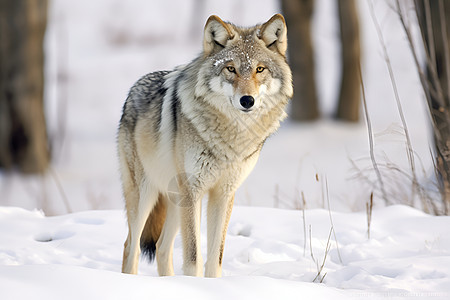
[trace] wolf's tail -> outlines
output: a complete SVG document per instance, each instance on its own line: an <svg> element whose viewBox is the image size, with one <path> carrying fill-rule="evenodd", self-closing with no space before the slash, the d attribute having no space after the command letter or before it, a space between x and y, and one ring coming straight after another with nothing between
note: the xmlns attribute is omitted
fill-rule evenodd
<svg viewBox="0 0 450 300"><path fill-rule="evenodd" d="M142 255L148 258L151 263L154 260L156 252L156 244L159 238L165 221L166 215L166 204L161 194L158 196L158 200L155 206L151 212L147 220L143 231L141 237L140 241L141 251Z"/></svg>

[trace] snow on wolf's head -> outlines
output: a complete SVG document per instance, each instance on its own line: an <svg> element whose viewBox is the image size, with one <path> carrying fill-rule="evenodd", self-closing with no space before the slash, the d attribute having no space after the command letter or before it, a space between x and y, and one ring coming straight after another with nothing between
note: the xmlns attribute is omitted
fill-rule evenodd
<svg viewBox="0 0 450 300"><path fill-rule="evenodd" d="M209 17L204 29L203 52L203 65L199 73L199 81L205 84L196 87L196 95L205 96L214 93L214 97L208 97L214 106L225 112L233 108L244 113L258 112L263 113L268 111L277 106L284 106L293 93L291 71L286 61L287 39L287 30L284 18L281 14L276 14L265 23L248 28L243 28L224 21L214 15Z"/></svg>

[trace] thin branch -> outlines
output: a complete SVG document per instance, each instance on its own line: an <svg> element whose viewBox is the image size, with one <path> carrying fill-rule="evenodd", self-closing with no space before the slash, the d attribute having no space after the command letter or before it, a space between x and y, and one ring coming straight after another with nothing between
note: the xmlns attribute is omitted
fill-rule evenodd
<svg viewBox="0 0 450 300"><path fill-rule="evenodd" d="M305 210L306 202L303 190L301 193L301 195L303 203L302 211L303 219L304 238L304 258L306 255L306 221Z"/></svg>
<svg viewBox="0 0 450 300"><path fill-rule="evenodd" d="M425 16L426 24L426 28L428 36L429 42L428 44L430 48L429 51L430 59L432 64L436 66L436 58L435 54L436 52L434 47L435 45L433 32L432 25L432 20L431 16L429 0L424 0L424 9L426 17Z"/></svg>
<svg viewBox="0 0 450 300"><path fill-rule="evenodd" d="M309 225L309 232L310 248L310 254L313 261L317 266L317 262L314 256L312 248L312 227L313 226Z"/></svg>
<svg viewBox="0 0 450 300"><path fill-rule="evenodd" d="M373 135L372 127L368 111L366 98L365 93L365 89L364 82L362 76L361 70L361 66L359 66L359 73L362 90L362 97L364 113L366 120L367 125L369 142L370 152L370 156L376 175L378 179L380 189L382 193L382 196L384 200L387 204L391 204L387 197L386 191L385 191L383 179L375 158L374 150L374 146Z"/></svg>
<svg viewBox="0 0 450 300"><path fill-rule="evenodd" d="M396 82L391 62L389 57L384 38L381 28L374 11L373 4L371 1L368 1L370 9L371 18L375 26L378 38L381 45L384 57L388 71L396 102L397 108L402 124L404 133L406 138L407 148L407 155L410 166L413 179L413 187L412 191L413 193L412 198L414 198L414 195L417 190L418 182L416 172L414 157L414 153L409 132L405 116L404 115Z"/></svg>
<svg viewBox="0 0 450 300"><path fill-rule="evenodd" d="M327 178L325 178L326 192L329 216L332 230L333 231L333 235L335 240L336 246L337 251L340 262L341 263L343 263L341 255L339 249L338 241L336 236L335 229L332 217L330 203L329 194L328 183Z"/></svg>

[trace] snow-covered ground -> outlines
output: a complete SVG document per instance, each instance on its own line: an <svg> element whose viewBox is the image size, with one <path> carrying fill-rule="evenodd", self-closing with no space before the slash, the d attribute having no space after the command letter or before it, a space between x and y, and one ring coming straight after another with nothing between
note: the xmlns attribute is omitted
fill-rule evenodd
<svg viewBox="0 0 450 300"><path fill-rule="evenodd" d="M169 69L189 61L200 52L202 27L208 15L214 14L241 25L250 25L267 20L280 9L276 0L206 1L203 9L194 8L194 0L178 1L118 0L74 1L52 0L46 42L46 110L53 159L52 170L44 177L23 177L17 174L0 174L0 254L0 299L122 299L137 298L172 299L300 299L375 299L411 297L450 299L450 218L430 216L406 206L385 207L370 164L366 123L348 124L325 120L307 124L284 123L279 131L267 141L257 166L237 193L224 255L224 278L215 280L183 277L157 278L155 265L141 264L139 276L120 275L121 253L126 231L115 146L116 129L124 100L131 85L142 75L155 70ZM387 70L366 1L357 1L360 11L364 80L369 111L375 135L375 155L380 164L391 203L408 203L412 196L405 142ZM429 151L430 141L425 104L408 45L391 7L382 0L374 0L374 8L385 36L416 158L419 182L434 197L433 172ZM339 68L338 29L334 1L316 0L314 37L317 48L317 78L321 107L325 115L330 115L335 105ZM317 267L311 255L322 265L331 227L328 206L333 217L335 234L331 235L330 247L321 276L324 283L316 283ZM367 237L366 215L363 211L372 191L376 195L370 240ZM179 236L175 243L175 265L177 274L181 274L181 251ZM302 210L285 210L272 208L303 208L302 192L306 203L305 220ZM45 210L45 215L61 215L47 218L34 208Z"/></svg>
<svg viewBox="0 0 450 300"><path fill-rule="evenodd" d="M88 211L54 217L45 217L40 211L29 211L18 208L0 208L0 228L5 229L0 231L0 283L1 299L219 299L368 299L403 298L450 299L450 217L433 217L406 206L392 206L375 210L372 215L371 238L367 238L366 213L331 213L335 235L331 236L323 270L314 284L318 271L310 252L320 266L324 261L331 225L329 210L315 209L303 211L250 207L236 207L231 218L224 255L223 271L224 277L220 279L192 278L181 276L181 241L178 236L175 242L174 263L176 276L171 278L158 278L155 264L150 265L145 261L140 262L140 276L120 274L122 247L126 234L123 212L118 210ZM206 226L202 227L202 241L206 240ZM203 246L203 256L207 252Z"/></svg>

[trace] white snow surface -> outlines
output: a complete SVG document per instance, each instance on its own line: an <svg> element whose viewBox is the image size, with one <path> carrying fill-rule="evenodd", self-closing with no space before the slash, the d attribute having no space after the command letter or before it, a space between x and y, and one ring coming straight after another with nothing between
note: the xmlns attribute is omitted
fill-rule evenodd
<svg viewBox="0 0 450 300"><path fill-rule="evenodd" d="M331 213L332 227L328 210L314 209L303 211L252 207L235 207L230 223L224 255L223 277L219 279L185 277L181 275L181 241L179 236L175 239L174 262L176 277L157 277L156 265L141 259L139 276L120 274L122 248L126 233L124 214L121 210L88 211L46 218L42 212L9 207L0 207L0 261L0 283L1 299L368 299L390 299L423 297L429 299L450 299L450 217L434 217L407 206L390 206L373 211L370 240L367 238L366 213ZM336 232L331 237L321 277L325 275L322 283L312 283L318 272L311 255L322 265L331 227ZM202 225L202 241L205 246L206 227ZM202 255L206 258L206 250L203 246Z"/></svg>
<svg viewBox="0 0 450 300"><path fill-rule="evenodd" d="M181 275L181 237L175 240L175 277L157 278L156 267L144 261L140 264L139 276L123 275L120 271L126 228L119 177L115 140L123 103L132 84L144 74L158 70L167 70L188 62L201 52L202 27L209 14L214 14L240 25L249 26L267 20L281 9L276 0L256 0L204 1L204 8L194 8L194 0L179 1L117 0L75 1L51 0L46 41L46 109L49 135L52 146L52 169L44 176L28 176L0 173L0 299L386 299L415 298L450 299L450 218L427 215L416 209L400 205L385 207L370 161L366 124L363 120L357 124L345 124L326 119L308 124L296 124L288 120L265 145L257 166L238 191L225 245L223 279L190 278ZM369 111L375 135L375 155L380 164L390 203L421 204L412 193L409 167L405 149L405 140L381 48L365 1L357 1L360 12L364 80ZM390 1L374 0L375 12L382 27L415 153L418 180L431 197L436 197L432 162L430 158L430 132L423 95L408 45ZM339 68L338 30L334 1L316 0L314 23L318 91L322 112L329 117L335 107ZM373 191L375 204L371 227L371 239L367 237L365 206ZM329 236L329 250L320 276L316 279L317 267L311 255L322 266ZM206 246L205 218L202 219L202 246ZM334 234L330 234L332 214Z"/></svg>

